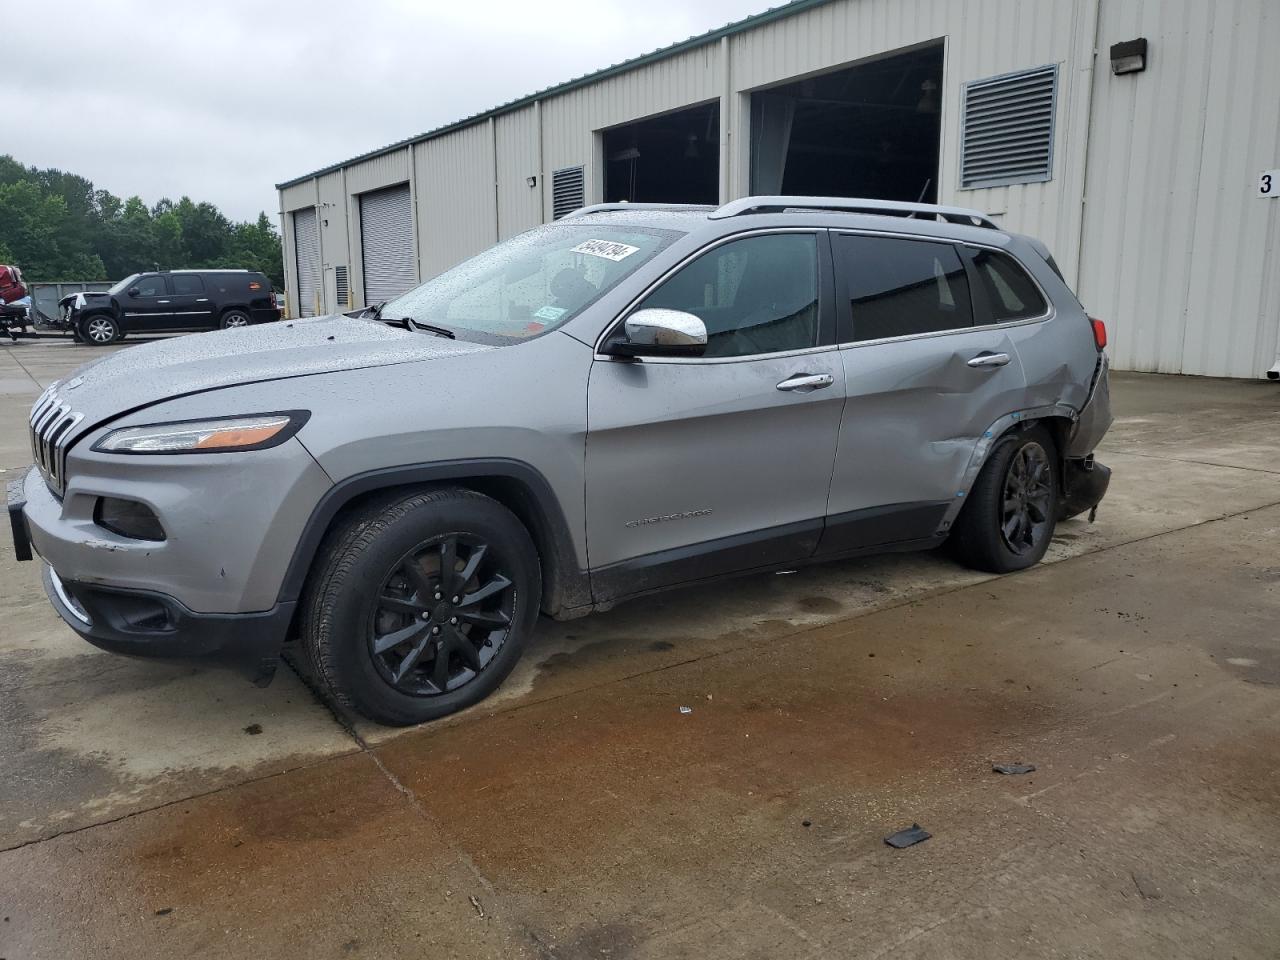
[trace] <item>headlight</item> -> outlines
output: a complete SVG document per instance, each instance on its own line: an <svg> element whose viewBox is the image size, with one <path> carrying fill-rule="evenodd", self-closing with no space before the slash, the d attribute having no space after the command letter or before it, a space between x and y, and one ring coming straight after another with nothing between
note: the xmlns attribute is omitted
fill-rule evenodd
<svg viewBox="0 0 1280 960"><path fill-rule="evenodd" d="M264 449L281 444L294 435L309 418L307 411L288 411L277 413L209 420L175 422L123 428L111 432L95 444L94 451L133 454L213 453Z"/></svg>

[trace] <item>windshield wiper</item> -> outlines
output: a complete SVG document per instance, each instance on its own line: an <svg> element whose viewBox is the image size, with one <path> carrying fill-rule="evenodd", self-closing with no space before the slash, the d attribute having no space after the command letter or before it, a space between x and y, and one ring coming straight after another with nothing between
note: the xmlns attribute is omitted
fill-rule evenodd
<svg viewBox="0 0 1280 960"><path fill-rule="evenodd" d="M406 329L416 329L431 333L444 338L456 340L456 333L446 328L418 321L412 317L390 318L381 316L383 309L389 301L384 300L366 309L363 316Z"/></svg>
<svg viewBox="0 0 1280 960"><path fill-rule="evenodd" d="M441 337L453 340L457 339L456 334L452 331L446 328L422 322L412 318L404 318L407 324L411 324L416 329L431 333Z"/></svg>

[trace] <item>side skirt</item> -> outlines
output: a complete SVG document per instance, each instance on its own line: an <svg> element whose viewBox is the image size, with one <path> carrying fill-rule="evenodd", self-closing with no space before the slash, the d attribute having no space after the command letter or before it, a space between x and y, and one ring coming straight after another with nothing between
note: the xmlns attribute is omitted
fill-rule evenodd
<svg viewBox="0 0 1280 960"><path fill-rule="evenodd" d="M888 505L822 519L815 519L641 556L593 570L591 580L596 610L608 609L620 601L664 590L816 563L880 553L928 550L940 545L947 537L937 531L949 504L945 501Z"/></svg>

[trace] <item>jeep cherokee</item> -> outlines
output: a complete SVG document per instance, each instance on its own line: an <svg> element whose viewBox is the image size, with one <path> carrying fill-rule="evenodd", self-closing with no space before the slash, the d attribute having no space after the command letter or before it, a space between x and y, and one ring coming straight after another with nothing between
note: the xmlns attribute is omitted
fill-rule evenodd
<svg viewBox="0 0 1280 960"><path fill-rule="evenodd" d="M99 647L132 655L248 658L268 678L286 638L297 637L331 697L381 723L408 725L476 703L500 685L529 642L539 613L568 619L648 592L720 577L876 552L949 547L962 562L993 573L1023 569L1042 559L1058 520L1096 507L1110 474L1091 454L1110 423L1104 326L1088 317L1040 242L1002 230L980 213L956 208L828 198L760 197L713 207L594 206L506 241L391 301L365 311L152 343L99 359L43 393L30 416L35 465L9 497L18 554L41 556L49 600L71 628Z"/></svg>

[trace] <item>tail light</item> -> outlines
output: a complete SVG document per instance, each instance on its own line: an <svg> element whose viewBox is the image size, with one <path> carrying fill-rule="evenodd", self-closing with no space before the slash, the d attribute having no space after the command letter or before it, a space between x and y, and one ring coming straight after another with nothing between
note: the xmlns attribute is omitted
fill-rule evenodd
<svg viewBox="0 0 1280 960"><path fill-rule="evenodd" d="M1107 334L1104 322L1098 319L1090 317L1090 321L1096 346L1099 351L1103 350L1107 345Z"/></svg>

